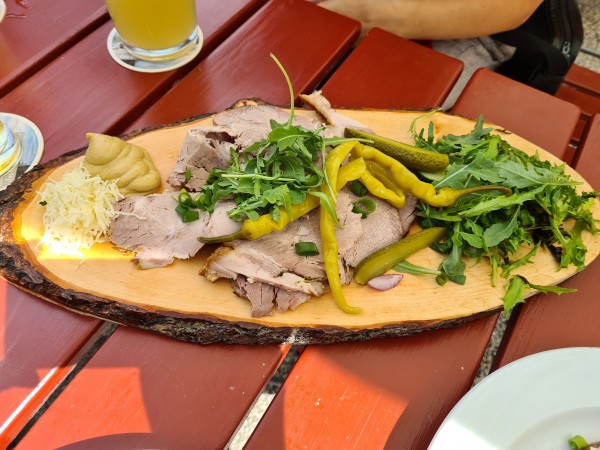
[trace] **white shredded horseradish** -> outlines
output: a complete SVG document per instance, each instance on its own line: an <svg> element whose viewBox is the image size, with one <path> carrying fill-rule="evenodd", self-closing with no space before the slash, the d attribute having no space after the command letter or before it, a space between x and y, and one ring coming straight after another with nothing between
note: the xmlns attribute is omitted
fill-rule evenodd
<svg viewBox="0 0 600 450"><path fill-rule="evenodd" d="M75 169L64 174L61 180L57 181L48 180L45 185L45 189L41 194L40 204L44 205L45 210L43 221L45 231L40 243L46 246L48 250L57 255L76 255L81 256L81 249L89 249L94 243L107 241L109 227L112 219L120 213L113 207L117 201L124 197L120 192L115 181L105 181L97 176L92 177L84 167L81 165Z"/></svg>

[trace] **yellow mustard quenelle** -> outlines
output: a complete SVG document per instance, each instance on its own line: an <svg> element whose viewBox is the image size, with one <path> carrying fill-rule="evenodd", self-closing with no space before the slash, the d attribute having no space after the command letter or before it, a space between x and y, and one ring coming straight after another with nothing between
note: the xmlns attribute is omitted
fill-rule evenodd
<svg viewBox="0 0 600 450"><path fill-rule="evenodd" d="M160 175L147 151L143 148L119 138L95 133L86 133L89 144L83 163L91 176L97 176L106 181L115 180L120 192L124 195L143 195L152 193L157 191L161 184Z"/></svg>

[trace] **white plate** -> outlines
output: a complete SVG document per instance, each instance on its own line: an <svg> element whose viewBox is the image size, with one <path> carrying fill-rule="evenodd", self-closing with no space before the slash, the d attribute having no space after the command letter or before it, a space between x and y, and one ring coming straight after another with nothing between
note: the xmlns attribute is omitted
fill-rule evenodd
<svg viewBox="0 0 600 450"><path fill-rule="evenodd" d="M553 350L535 354L513 362L494 372L471 389L457 404L446 418L429 446L429 450L446 450L450 449L473 450L490 450L494 449L511 450L525 449L570 450L567 440L578 433L589 442L600 441L600 348L581 347Z"/></svg>

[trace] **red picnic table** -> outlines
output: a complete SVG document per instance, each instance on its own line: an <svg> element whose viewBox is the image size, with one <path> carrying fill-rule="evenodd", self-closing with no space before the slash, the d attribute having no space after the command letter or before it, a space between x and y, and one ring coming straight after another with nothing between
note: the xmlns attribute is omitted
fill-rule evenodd
<svg viewBox="0 0 600 450"><path fill-rule="evenodd" d="M136 129L179 121L195 115L223 110L242 98L253 97L284 106L290 96L268 54L272 52L284 62L297 95L320 88L335 108L426 109L440 107L462 70L462 62L375 28L356 46L360 24L301 0L273 0L197 1L198 20L205 37L203 50L192 63L170 73L144 74L125 70L110 59L104 43L112 26L102 2L98 0L72 7L59 0L51 0L25 8L26 2L8 4L8 16L0 26L0 110L26 116L39 126L45 138L44 162L84 145L86 131L118 135ZM27 293L0 278L0 446L22 449L226 448L273 374L293 347L289 344L261 345L192 344L70 312ZM452 407L470 390L498 319L499 312L469 321L459 327L429 331L410 336L304 347L275 398L244 448L366 448L425 449ZM474 119L481 115L571 163L597 190L600 173L600 120L595 116L574 148L570 141L581 114L578 107L485 70L478 71L451 112ZM575 346L600 346L599 308L593 289L600 265L598 261L561 285L578 288L576 294L535 296L513 311L493 368L543 350Z"/></svg>

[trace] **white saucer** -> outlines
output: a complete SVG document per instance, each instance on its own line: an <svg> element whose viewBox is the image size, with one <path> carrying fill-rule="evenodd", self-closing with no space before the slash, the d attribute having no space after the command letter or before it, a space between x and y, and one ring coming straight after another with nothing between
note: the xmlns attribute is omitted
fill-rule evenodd
<svg viewBox="0 0 600 450"><path fill-rule="evenodd" d="M23 154L17 172L17 177L22 174L32 169L41 159L44 148L44 141L41 133L38 127L28 119L24 117L15 114L0 112L0 118L11 131L20 139L23 149Z"/></svg>
<svg viewBox="0 0 600 450"><path fill-rule="evenodd" d="M198 26L198 36L193 46L190 51L178 58L169 61L159 62L152 62L140 60L135 58L126 50L120 37L114 28L110 32L107 39L107 47L110 55L118 64L130 70L146 73L156 73L169 71L180 67L188 63L198 55L203 45L203 35L202 31Z"/></svg>

